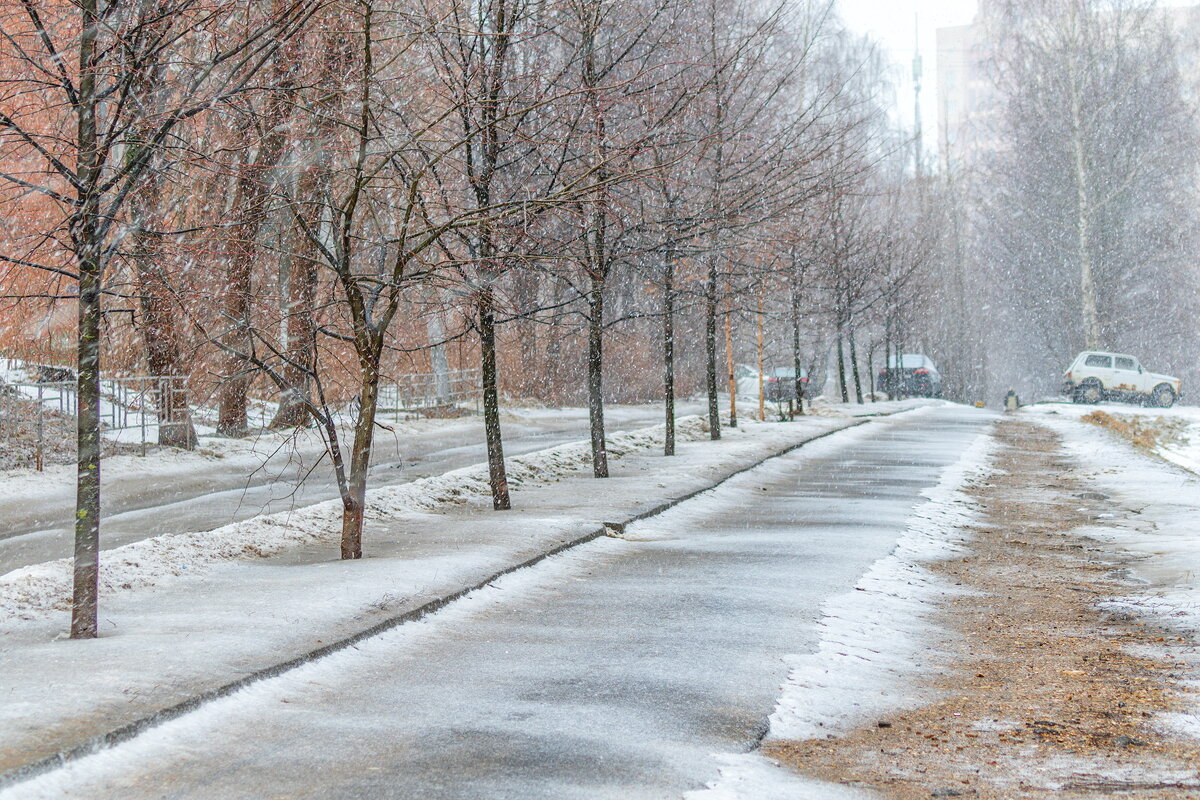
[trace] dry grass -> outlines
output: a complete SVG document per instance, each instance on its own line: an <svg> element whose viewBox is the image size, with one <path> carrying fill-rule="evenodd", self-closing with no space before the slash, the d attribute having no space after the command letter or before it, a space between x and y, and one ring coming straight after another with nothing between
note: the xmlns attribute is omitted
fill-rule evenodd
<svg viewBox="0 0 1200 800"><path fill-rule="evenodd" d="M1118 434L1139 448L1148 451L1153 451L1161 445L1176 441L1182 436L1187 424L1182 420L1160 416L1152 418L1140 415L1119 415L1097 410L1081 417L1081 421L1098 426Z"/></svg>
<svg viewBox="0 0 1200 800"><path fill-rule="evenodd" d="M1097 600L1132 590L1113 576L1124 560L1092 539L1070 535L1073 528L1090 522L1106 501L1080 499L1086 488L1071 480L1056 437L1038 426L1011 420L999 425L999 472L972 493L985 512L968 556L941 564L936 570L973 593L948 603L939 621L952 633L937 645L951 656L952 668L929 678L929 686L940 699L914 711L898 713L837 738L771 743L765 753L817 778L871 788L894 800L957 796L995 800L1019 798L1200 798L1200 745L1163 733L1150 723L1158 713L1179 707L1179 652L1195 645L1130 617L1097 611Z"/></svg>

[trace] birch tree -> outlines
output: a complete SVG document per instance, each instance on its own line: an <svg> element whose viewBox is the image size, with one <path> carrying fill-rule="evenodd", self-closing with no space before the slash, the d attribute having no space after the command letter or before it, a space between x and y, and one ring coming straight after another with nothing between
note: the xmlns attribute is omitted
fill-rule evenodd
<svg viewBox="0 0 1200 800"><path fill-rule="evenodd" d="M1111 347L1134 326L1156 328L1160 314L1141 302L1168 288L1155 283L1154 264L1179 257L1180 231L1191 223L1182 207L1195 177L1189 161L1178 156L1195 148L1194 130L1182 94L1173 40L1152 4L1128 0L1101 3L1093 0L1056 0L1044 4L1010 0L997 6L990 21L1000 40L994 70L1004 112L996 134L1002 149L988 161L985 234L1019 303L1017 312L1025 326L1042 330L1043 345L1060 362L1079 349Z"/></svg>

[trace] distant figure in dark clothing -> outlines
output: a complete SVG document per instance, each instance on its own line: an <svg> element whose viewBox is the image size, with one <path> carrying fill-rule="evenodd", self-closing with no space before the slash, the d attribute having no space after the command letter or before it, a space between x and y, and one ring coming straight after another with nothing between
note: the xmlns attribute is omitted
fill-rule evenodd
<svg viewBox="0 0 1200 800"><path fill-rule="evenodd" d="M1006 411L1016 410L1021 406L1019 398L1014 389L1010 388L1007 393L1004 400L1004 407Z"/></svg>

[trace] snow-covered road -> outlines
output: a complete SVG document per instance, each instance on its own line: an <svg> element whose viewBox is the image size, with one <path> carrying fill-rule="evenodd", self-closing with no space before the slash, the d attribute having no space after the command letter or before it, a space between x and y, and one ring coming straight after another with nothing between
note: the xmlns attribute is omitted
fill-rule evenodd
<svg viewBox="0 0 1200 800"><path fill-rule="evenodd" d="M627 531L625 539L601 539L517 572L429 617L226 697L123 744L11 789L20 797L221 798L301 797L550 798L663 798L701 787L718 773L713 754L746 751L764 731L787 671L782 657L813 649L823 601L851 589L867 567L893 550L923 489L933 486L994 417L971 408L945 407L873 422L777 459Z"/></svg>
<svg viewBox="0 0 1200 800"><path fill-rule="evenodd" d="M106 550L165 533L205 531L262 514L304 507L338 497L334 476L326 463L318 463L319 451L282 447L276 452L270 449L251 465L244 459L218 459L193 470L166 475L155 474L153 459L126 459L133 468L105 479L102 546ZM482 424L477 417L445 421L394 437L381 431L373 460L371 487L390 486L486 461ZM74 485L65 482L60 491L48 493L33 503L23 490L0 495L0 576L21 567L72 555ZM505 456L515 456L587 437L587 409L555 410L553 414L532 412L504 419ZM611 429L658 424L663 411L656 405L612 407L608 416ZM680 413L695 413L700 404L686 404Z"/></svg>

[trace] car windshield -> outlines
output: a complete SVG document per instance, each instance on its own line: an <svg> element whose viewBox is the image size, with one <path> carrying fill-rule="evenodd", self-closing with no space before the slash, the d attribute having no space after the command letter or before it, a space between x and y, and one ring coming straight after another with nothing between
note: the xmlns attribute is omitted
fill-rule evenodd
<svg viewBox="0 0 1200 800"><path fill-rule="evenodd" d="M769 373L772 377L781 378L794 378L795 373L793 368L780 367L774 369Z"/></svg>

